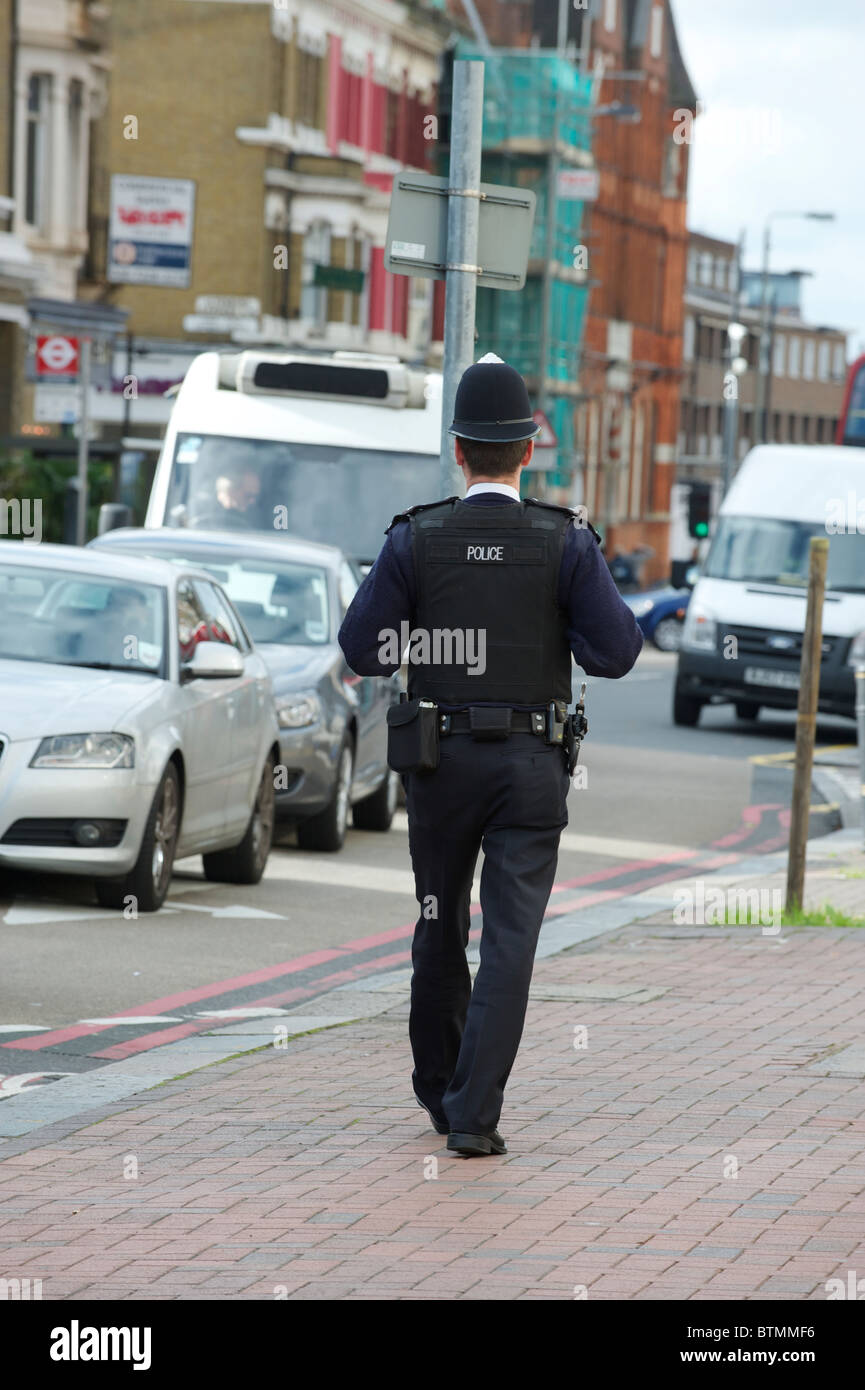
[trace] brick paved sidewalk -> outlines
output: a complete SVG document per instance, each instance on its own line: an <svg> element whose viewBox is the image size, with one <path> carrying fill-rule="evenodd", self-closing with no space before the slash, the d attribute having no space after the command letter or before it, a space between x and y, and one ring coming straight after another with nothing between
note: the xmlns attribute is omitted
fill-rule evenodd
<svg viewBox="0 0 865 1390"><path fill-rule="evenodd" d="M6 1143L0 1151L0 1276L42 1280L43 1299L192 1298L573 1299L582 1285L590 1299L825 1299L827 1279L865 1276L865 1101L861 995L865 950L864 930L803 928L768 936L753 928L674 927L668 911L538 962L523 1045L508 1089L502 1123L511 1151L503 1158L464 1160L449 1154L411 1098L406 999L372 1019L295 1038L287 1046L220 1063L113 1106Z"/></svg>

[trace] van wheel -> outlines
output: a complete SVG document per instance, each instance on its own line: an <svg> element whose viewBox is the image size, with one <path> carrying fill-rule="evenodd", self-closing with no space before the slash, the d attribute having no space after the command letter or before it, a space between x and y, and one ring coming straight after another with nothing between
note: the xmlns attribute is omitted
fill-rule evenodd
<svg viewBox="0 0 865 1390"><path fill-rule="evenodd" d="M376 792L357 803L353 808L353 826L358 829L381 832L389 831L396 811L398 796L398 774L388 768L387 775Z"/></svg>
<svg viewBox="0 0 865 1390"><path fill-rule="evenodd" d="M673 721L676 726L695 727L698 723L701 711L705 702L698 698L684 694L677 683L674 691L673 712Z"/></svg>
<svg viewBox="0 0 865 1390"><path fill-rule="evenodd" d="M350 739L346 738L342 744L337 765L337 774L331 801L322 812L299 822L297 828L298 843L301 849L317 851L338 852L343 846L347 827L354 762L353 748Z"/></svg>
<svg viewBox="0 0 865 1390"><path fill-rule="evenodd" d="M270 753L264 765L249 823L243 839L238 846L231 849L209 853L202 856L206 879L211 881L250 885L258 883L263 876L272 844L275 816L274 758Z"/></svg>
<svg viewBox="0 0 865 1390"><path fill-rule="evenodd" d="M146 823L138 858L134 867L125 877L117 879L96 879L95 884L96 897L102 907L123 909L128 899L133 899L136 909L141 912L155 912L161 907L168 893L181 822L181 800L178 773L173 763L169 763L158 788Z"/></svg>
<svg viewBox="0 0 865 1390"><path fill-rule="evenodd" d="M738 702L735 705L735 712L738 719L746 721L755 721L759 714L761 705Z"/></svg>

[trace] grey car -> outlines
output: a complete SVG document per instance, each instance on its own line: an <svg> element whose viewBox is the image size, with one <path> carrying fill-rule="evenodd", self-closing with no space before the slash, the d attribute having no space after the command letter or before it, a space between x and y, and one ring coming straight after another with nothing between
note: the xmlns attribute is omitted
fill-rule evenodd
<svg viewBox="0 0 865 1390"><path fill-rule="evenodd" d="M92 547L178 560L209 572L228 594L272 676L282 756L276 784L276 815L296 821L299 845L305 849L337 851L344 840L350 808L356 829L388 831L396 809L399 785L386 763L386 710L398 697L397 680L357 676L347 666L337 641L338 628L361 579L359 569L337 548L290 537L275 539L235 532L179 531L173 528L131 528L110 531L90 543Z"/></svg>

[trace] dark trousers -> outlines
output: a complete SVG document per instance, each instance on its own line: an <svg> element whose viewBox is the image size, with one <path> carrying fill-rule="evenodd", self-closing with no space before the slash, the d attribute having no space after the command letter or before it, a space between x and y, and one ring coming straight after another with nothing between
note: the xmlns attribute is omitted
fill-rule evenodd
<svg viewBox="0 0 865 1390"><path fill-rule="evenodd" d="M405 777L411 855L421 912L413 938L410 1037L414 1060L413 1085L417 1096L434 1110L444 1111L452 1132L490 1134L498 1124L506 1085L520 1043L539 932L554 879L560 834L567 823L566 797L570 784L563 751L526 732L500 742L476 742L466 733L442 739L440 766L432 774L410 774ZM479 969L472 989L466 954L470 922L470 891L480 848L485 852L480 888L483 921Z"/></svg>

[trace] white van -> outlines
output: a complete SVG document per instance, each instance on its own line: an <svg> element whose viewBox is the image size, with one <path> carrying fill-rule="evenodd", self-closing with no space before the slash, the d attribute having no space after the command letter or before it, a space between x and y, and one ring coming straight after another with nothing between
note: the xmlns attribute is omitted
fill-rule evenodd
<svg viewBox="0 0 865 1390"><path fill-rule="evenodd" d="M694 726L705 704L732 702L740 719L755 719L761 707L795 710L798 700L799 672L806 609L810 537L830 538L824 614L819 710L854 717L854 671L849 659L852 640L865 630L865 454L850 447L766 445L750 450L723 502L709 553L689 603L678 661L673 710L674 724Z"/></svg>
<svg viewBox="0 0 865 1390"><path fill-rule="evenodd" d="M337 546L363 564L373 562L381 547L385 527L397 511L440 496L441 376L389 358L354 352L294 353L271 350L246 350L227 353L205 352L193 360L179 389L156 470L144 526L220 530L237 529L296 536Z"/></svg>

